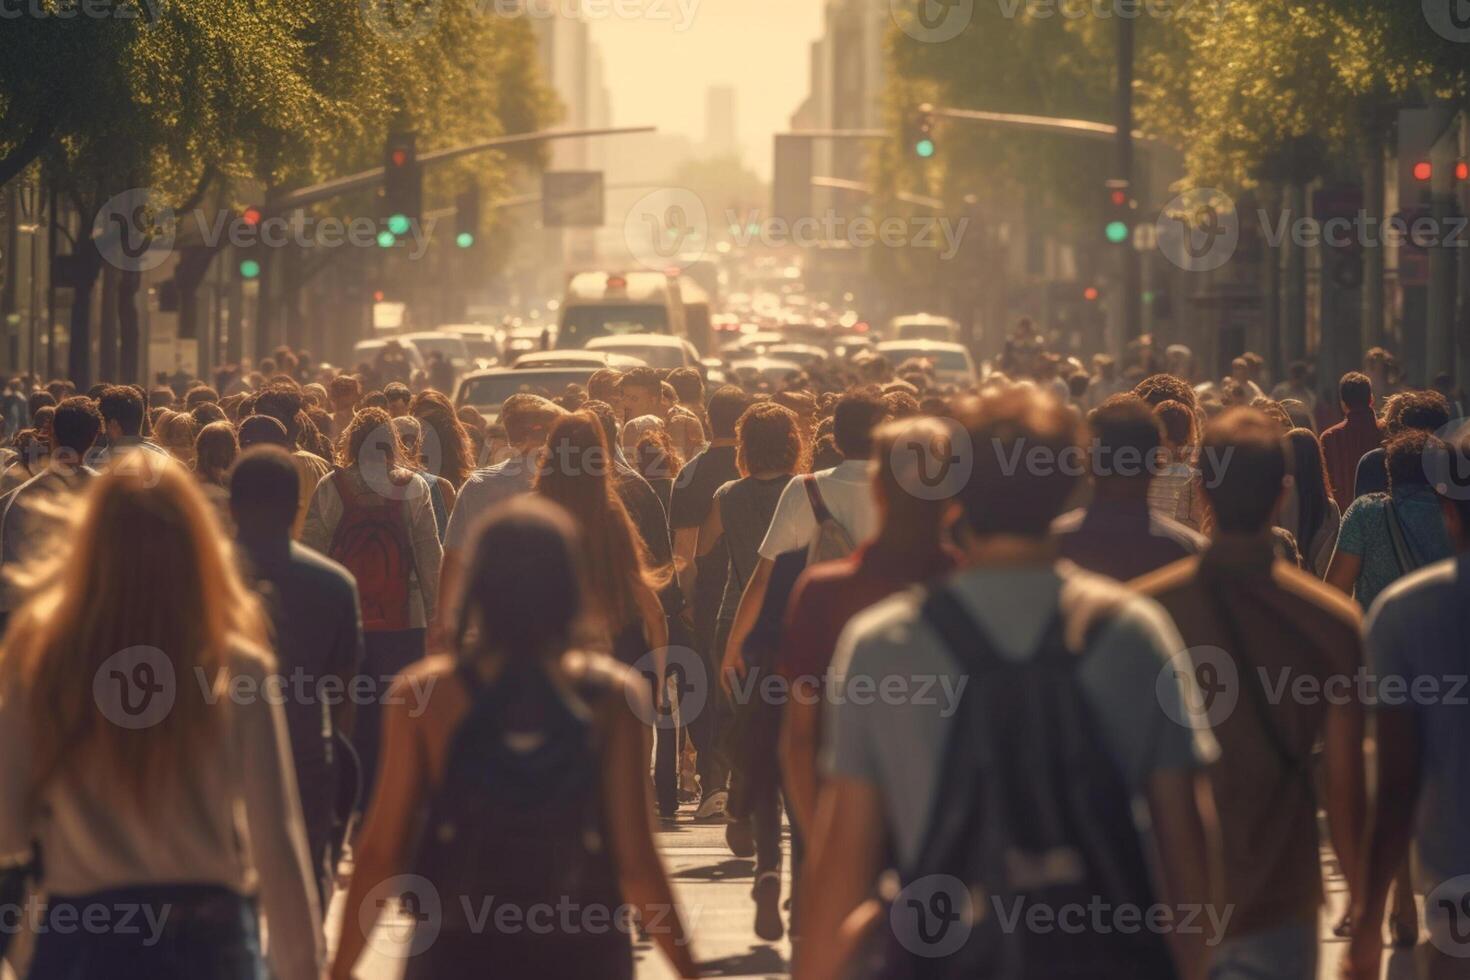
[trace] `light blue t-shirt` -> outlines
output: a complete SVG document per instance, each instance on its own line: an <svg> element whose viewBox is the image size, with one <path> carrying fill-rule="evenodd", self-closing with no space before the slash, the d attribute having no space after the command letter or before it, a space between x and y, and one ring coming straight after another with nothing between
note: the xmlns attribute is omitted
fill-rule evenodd
<svg viewBox="0 0 1470 980"><path fill-rule="evenodd" d="M1343 516L1337 547L1337 551L1362 557L1362 565L1354 590L1354 597L1366 611L1384 589L1404 574L1392 544L1385 505L1390 498L1388 494L1371 494L1356 499ZM1452 548L1443 520L1437 495L1427 486L1411 486L1393 493L1392 498L1395 512L1403 529L1405 543L1417 568L1451 557Z"/></svg>
<svg viewBox="0 0 1470 980"><path fill-rule="evenodd" d="M1366 620L1366 648L1378 683L1378 710L1409 710L1415 718L1421 761L1421 790L1417 811L1416 839L1426 887L1430 892L1443 882L1470 871L1470 750L1470 607L1470 554L1464 554L1423 569L1388 586L1371 609Z"/></svg>
<svg viewBox="0 0 1470 980"><path fill-rule="evenodd" d="M1150 775L1163 770L1199 768L1215 758L1219 749L1200 713L1201 698L1192 690L1194 671L1176 659L1186 647L1171 619L1155 601L1127 592L1122 585L1064 563L1052 567L966 569L950 579L951 588L987 632L999 655L1019 660L1033 655L1057 612L1064 585L1094 600L1118 602L1111 620L1095 638L1078 677L1121 773L1135 792L1142 792ZM943 773L946 742L959 699L970 681L922 616L914 593L894 596L854 617L839 639L829 680L823 763L827 772L877 786L902 867L917 860ZM858 697L859 685L873 694Z"/></svg>

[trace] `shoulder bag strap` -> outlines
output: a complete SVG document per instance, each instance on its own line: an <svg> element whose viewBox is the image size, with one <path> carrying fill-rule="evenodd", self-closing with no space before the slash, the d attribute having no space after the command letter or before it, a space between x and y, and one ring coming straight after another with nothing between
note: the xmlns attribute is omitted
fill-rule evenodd
<svg viewBox="0 0 1470 980"><path fill-rule="evenodd" d="M834 518L826 504L817 485L815 474L810 474L803 477L802 481L816 520L819 525Z"/></svg>
<svg viewBox="0 0 1470 980"><path fill-rule="evenodd" d="M1391 498L1384 501L1384 512L1391 542L1401 575L1406 575L1416 570L1421 565L1414 558L1407 542L1402 525Z"/></svg>

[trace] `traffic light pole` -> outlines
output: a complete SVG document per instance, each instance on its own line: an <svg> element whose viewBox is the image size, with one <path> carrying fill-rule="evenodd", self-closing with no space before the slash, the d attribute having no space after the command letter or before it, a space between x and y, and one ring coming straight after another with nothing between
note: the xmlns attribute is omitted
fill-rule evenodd
<svg viewBox="0 0 1470 980"><path fill-rule="evenodd" d="M1135 37L1135 17L1117 17L1117 26L1116 143L1117 177L1134 186L1133 82ZM1129 241L1119 250L1122 282L1120 348L1129 340L1141 334L1141 254Z"/></svg>

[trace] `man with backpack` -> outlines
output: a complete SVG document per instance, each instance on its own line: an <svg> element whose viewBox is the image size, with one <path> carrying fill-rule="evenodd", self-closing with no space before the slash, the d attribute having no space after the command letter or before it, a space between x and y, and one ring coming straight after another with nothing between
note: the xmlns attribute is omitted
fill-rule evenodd
<svg viewBox="0 0 1470 980"><path fill-rule="evenodd" d="M1202 482L1216 520L1214 537L1203 554L1171 565L1134 583L1137 590L1158 600L1172 617L1189 648L1214 652L1200 667L1202 684L1211 671L1219 695L1236 696L1234 710L1210 711L1222 755L1209 771L1219 812L1225 902L1233 911L1224 943L1215 951L1212 980L1313 980L1317 972L1319 914L1323 897L1312 750L1317 741L1323 744L1325 803L1333 844L1348 881L1356 881L1363 820L1363 705L1360 697L1331 697L1334 686L1350 681L1362 660L1359 614L1345 596L1274 554L1271 520L1286 490L1288 456L1274 423L1252 408L1230 409L1207 427L1201 452Z"/></svg>
<svg viewBox="0 0 1470 980"><path fill-rule="evenodd" d="M1158 606L1114 582L1056 562L1048 529L1076 486L1075 468L1057 462L1079 450L1077 423L1071 411L1033 390L1018 388L969 401L959 412L973 450L973 468L959 490L963 567L943 584L896 595L856 616L838 642L827 690L824 742L825 783L820 791L799 910L804 940L795 963L798 980L834 978L854 966L858 975L891 976L1070 978L1205 978L1208 936L1225 912L1209 904L1212 807L1202 767L1216 755L1215 742L1197 710L1192 670L1176 631Z"/></svg>

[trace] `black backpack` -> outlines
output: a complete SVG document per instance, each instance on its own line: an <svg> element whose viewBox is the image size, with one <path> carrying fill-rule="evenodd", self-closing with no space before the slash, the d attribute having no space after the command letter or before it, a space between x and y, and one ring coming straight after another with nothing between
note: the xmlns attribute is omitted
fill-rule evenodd
<svg viewBox="0 0 1470 980"><path fill-rule="evenodd" d="M1127 783L1110 754L1077 678L1084 657L1066 648L1065 618L1059 611L1033 657L1017 662L999 656L982 627L949 590L937 587L924 595L922 614L969 676L954 717L932 815L917 862L888 887L887 916L857 965L857 974L890 978L996 978L1000 980L1173 980L1176 973L1163 935L1141 928L1155 898ZM1133 932L1115 928L1111 910L1132 907ZM1052 925L1033 928L1027 916L1035 905L1050 910ZM1106 908L1105 929L1093 929L1093 906Z"/></svg>
<svg viewBox="0 0 1470 980"><path fill-rule="evenodd" d="M444 778L426 809L413 870L433 884L442 901L442 933L482 931L484 901L524 908L561 902L613 910L621 906L621 891L603 813L601 740L592 714L572 708L540 668L513 670L485 685L471 668L457 674L473 696L473 704L452 738ZM585 706L594 706L615 687L593 667L576 691Z"/></svg>

